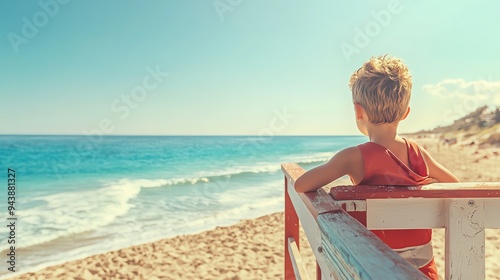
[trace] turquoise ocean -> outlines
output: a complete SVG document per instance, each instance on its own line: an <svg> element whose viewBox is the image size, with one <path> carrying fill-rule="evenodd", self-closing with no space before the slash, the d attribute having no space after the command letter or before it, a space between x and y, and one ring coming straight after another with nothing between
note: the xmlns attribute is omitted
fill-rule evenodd
<svg viewBox="0 0 500 280"><path fill-rule="evenodd" d="M82 258L87 256L183 234L193 234L220 226L235 224L242 219L253 218L283 210L283 175L280 169L280 163L294 162L308 169L323 163L341 149L367 141L365 137L357 136L260 137L252 136L91 136L0 136L0 158L2 190L2 221L7 222L7 168L15 169L16 173L16 239L17 271L24 272L35 270L51 265ZM0 231L0 249L3 260L8 251L7 227L1 226ZM5 276L8 270L0 270L0 276Z"/></svg>

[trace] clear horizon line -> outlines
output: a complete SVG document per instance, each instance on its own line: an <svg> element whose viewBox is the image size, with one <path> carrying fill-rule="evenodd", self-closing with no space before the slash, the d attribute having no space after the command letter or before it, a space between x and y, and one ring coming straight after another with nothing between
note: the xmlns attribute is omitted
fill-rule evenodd
<svg viewBox="0 0 500 280"><path fill-rule="evenodd" d="M96 135L74 134L8 134L0 133L0 136L72 136L93 137L100 136L104 137L137 136L144 136L159 137L163 136L168 137L304 137L331 136L357 136L364 137L364 135L356 134L357 135L351 134L308 134L300 135L296 134L286 135L263 135L241 134L193 134L126 134ZM401 133L404 134L412 134L410 133Z"/></svg>

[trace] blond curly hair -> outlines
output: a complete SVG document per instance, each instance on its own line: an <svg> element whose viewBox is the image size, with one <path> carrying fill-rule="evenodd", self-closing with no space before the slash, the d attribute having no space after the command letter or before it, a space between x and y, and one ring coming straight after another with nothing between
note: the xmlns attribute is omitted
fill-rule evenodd
<svg viewBox="0 0 500 280"><path fill-rule="evenodd" d="M384 55L385 56L373 57L360 68L354 72L350 79L349 86L352 92L353 101L361 105L366 112L370 122L374 124L393 123L400 121L404 116L408 107L411 95L412 83L412 78L408 69L404 62L400 59Z"/></svg>

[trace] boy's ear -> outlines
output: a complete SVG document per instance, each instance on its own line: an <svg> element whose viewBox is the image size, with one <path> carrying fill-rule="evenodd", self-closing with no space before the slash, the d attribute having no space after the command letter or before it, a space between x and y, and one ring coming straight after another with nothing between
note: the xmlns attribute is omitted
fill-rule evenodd
<svg viewBox="0 0 500 280"><path fill-rule="evenodd" d="M407 117L410 112L410 107L407 107L407 108L406 112L401 120L403 120Z"/></svg>
<svg viewBox="0 0 500 280"><path fill-rule="evenodd" d="M355 102L354 101L354 105L356 120L361 120L363 117L363 113L365 112L364 109L359 103Z"/></svg>

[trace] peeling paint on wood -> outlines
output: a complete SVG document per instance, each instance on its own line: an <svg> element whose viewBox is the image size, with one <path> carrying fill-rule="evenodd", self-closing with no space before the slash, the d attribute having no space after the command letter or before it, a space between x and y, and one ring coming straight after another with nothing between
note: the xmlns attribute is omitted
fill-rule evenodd
<svg viewBox="0 0 500 280"><path fill-rule="evenodd" d="M485 236L484 213L484 203L476 199L473 203L469 203L470 199L453 199L446 202L447 213L446 218L445 257L446 279L459 279L463 280L474 279L485 279Z"/></svg>
<svg viewBox="0 0 500 280"><path fill-rule="evenodd" d="M357 221L344 211L335 213L328 213L320 216L318 219L322 234L322 243L323 249L329 260L333 259L337 266L341 266L348 279L428 279L421 272L412 266Z"/></svg>

